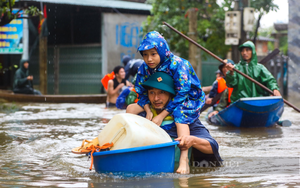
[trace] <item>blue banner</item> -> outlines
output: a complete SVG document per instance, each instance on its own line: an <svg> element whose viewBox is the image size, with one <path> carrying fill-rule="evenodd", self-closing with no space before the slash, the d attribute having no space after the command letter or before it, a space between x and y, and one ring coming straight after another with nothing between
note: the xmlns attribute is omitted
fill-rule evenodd
<svg viewBox="0 0 300 188"><path fill-rule="evenodd" d="M15 19L10 22L10 23L0 27L0 54L22 54L23 52L23 46L22 42L23 32L23 19ZM16 13L18 11L13 11L13 13Z"/></svg>

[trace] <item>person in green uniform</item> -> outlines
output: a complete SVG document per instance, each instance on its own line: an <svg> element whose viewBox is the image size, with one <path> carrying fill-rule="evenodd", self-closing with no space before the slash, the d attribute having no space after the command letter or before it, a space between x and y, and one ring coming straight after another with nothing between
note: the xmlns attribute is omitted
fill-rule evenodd
<svg viewBox="0 0 300 188"><path fill-rule="evenodd" d="M226 64L226 68L230 71L227 71L225 80L228 87L233 88L233 91L230 98L231 102L234 102L241 98L254 97L269 96L269 93L261 88L261 87L257 85L243 76L233 71L233 67L240 71L246 74L252 78L259 82L271 90L272 90L275 96L281 96L278 85L276 80L273 76L267 69L264 65L258 63L257 57L255 49L255 45L250 40L239 46L239 50L241 54L241 61L237 64L233 65L229 63Z"/></svg>
<svg viewBox="0 0 300 188"><path fill-rule="evenodd" d="M189 172L188 157L183 157L182 151L188 151L188 149L192 147L196 149L198 153L202 160L210 161L218 166L222 166L222 160L220 156L218 151L219 147L217 141L211 136L209 132L206 128L201 122L198 117L194 122L188 124L189 135L181 135L180 131L175 124L173 115L170 114L164 118L162 122L159 126L167 132L172 138L177 138L174 140L180 141L179 147L181 152L179 162L179 166L176 172L182 174L188 174ZM171 76L164 72L156 72L142 85L147 91L148 95L147 95L150 102L150 109L154 117L160 115L168 104L174 98L176 94L173 79ZM126 113L130 113L137 114L141 116L146 117L147 113L144 111L140 112L134 107L136 106L132 104L127 107ZM198 157L194 156L194 160Z"/></svg>

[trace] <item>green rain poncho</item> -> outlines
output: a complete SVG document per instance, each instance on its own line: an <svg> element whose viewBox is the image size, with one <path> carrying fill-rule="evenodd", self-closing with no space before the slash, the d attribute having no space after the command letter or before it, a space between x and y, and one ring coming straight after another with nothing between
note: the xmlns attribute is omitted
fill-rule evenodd
<svg viewBox="0 0 300 188"><path fill-rule="evenodd" d="M267 70L265 66L257 62L257 57L254 44L249 40L239 47L240 52L242 48L247 47L252 49L252 57L251 62L248 63L241 58L241 61L237 64L235 66L236 69L246 74L262 84L271 90L279 90L277 82L271 73ZM254 83L243 76L235 72L231 75L229 70L226 75L226 83L228 87L234 88L231 97L231 102L234 102L241 98L252 97L269 96L269 93L264 90L259 86Z"/></svg>

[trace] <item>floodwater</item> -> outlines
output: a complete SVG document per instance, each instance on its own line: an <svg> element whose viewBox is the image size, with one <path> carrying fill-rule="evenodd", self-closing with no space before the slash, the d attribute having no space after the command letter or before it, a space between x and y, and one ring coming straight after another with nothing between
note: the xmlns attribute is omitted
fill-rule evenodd
<svg viewBox="0 0 300 188"><path fill-rule="evenodd" d="M292 126L288 127L275 126L271 128L240 129L219 127L207 124L204 119L205 111L201 116L201 120L210 131L212 135L219 143L221 156L224 160L224 167L206 168L199 167L198 164L192 164L191 175L180 175L173 173L151 174L99 174L94 171L89 171L90 161L86 155L78 155L71 153L71 149L80 145L83 139L92 140L115 114L125 112L118 110L106 110L103 105L91 104L46 104L33 103L29 104L17 104L19 110L3 110L0 114L0 187L135 187L139 188L182 187L294 187L300 187L300 170L299 166L300 148L300 114L286 106L282 119L292 120Z"/></svg>

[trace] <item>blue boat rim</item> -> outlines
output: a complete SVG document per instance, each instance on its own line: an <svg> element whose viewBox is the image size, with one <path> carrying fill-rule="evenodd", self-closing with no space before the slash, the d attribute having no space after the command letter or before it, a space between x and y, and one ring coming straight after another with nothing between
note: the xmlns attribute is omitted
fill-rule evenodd
<svg viewBox="0 0 300 188"><path fill-rule="evenodd" d="M269 113L277 110L281 107L279 101L282 101L283 104L283 98L279 96L272 96L270 97L259 97L245 98L241 98L244 100L239 100L240 102L236 104L236 108L237 107L246 112L248 112L256 114L260 114ZM261 111L261 106L259 106L247 103L247 101L267 101L273 101L272 100L277 101L279 102L274 103L266 105L263 109L265 110L263 111Z"/></svg>
<svg viewBox="0 0 300 188"><path fill-rule="evenodd" d="M170 142L159 144L145 146L130 148L122 149L106 151L97 152L93 153L93 156L110 155L114 154L125 153L137 151L143 150L154 149L165 147L171 146L174 145L178 145L179 143L179 141L172 141L174 142Z"/></svg>
<svg viewBox="0 0 300 188"><path fill-rule="evenodd" d="M271 96L269 97L256 97L242 98L238 99L241 101L258 100L267 100L278 99L282 99L282 97L280 96Z"/></svg>

